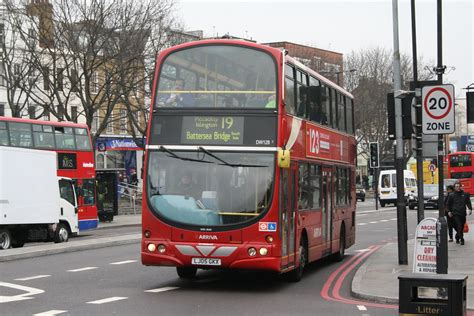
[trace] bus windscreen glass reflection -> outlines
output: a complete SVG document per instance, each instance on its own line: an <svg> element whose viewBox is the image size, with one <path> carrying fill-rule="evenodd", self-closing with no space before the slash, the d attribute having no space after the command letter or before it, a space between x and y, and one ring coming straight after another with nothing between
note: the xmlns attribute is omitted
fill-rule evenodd
<svg viewBox="0 0 474 316"><path fill-rule="evenodd" d="M204 152L150 152L148 175L148 197L153 211L159 216L172 221L192 226L218 226L239 224L254 219L268 208L272 193L275 157L273 153L233 153L213 152L212 156Z"/></svg>

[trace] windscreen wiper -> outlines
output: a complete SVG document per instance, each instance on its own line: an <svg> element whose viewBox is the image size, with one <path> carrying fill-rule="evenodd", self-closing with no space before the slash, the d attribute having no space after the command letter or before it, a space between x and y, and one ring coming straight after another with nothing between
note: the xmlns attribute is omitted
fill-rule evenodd
<svg viewBox="0 0 474 316"><path fill-rule="evenodd" d="M250 167L259 168L263 167L264 168L269 166L265 165L259 165L241 164L231 164L220 158L209 151L202 147L198 147L198 149L202 151L208 155L219 161L224 165L231 167Z"/></svg>
<svg viewBox="0 0 474 316"><path fill-rule="evenodd" d="M163 146L160 146L159 150L162 151L163 151L169 154L174 158L179 159L185 161L190 161L204 163L212 163L214 162L204 160L189 158L179 156L175 154L175 153Z"/></svg>

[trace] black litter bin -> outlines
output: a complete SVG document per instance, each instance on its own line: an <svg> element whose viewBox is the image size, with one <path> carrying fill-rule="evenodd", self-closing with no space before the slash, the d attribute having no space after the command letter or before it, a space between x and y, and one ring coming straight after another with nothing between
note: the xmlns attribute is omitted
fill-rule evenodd
<svg viewBox="0 0 474 316"><path fill-rule="evenodd" d="M444 274L414 274L405 274L399 276L399 315L442 315L451 316L466 315L466 296L467 276Z"/></svg>

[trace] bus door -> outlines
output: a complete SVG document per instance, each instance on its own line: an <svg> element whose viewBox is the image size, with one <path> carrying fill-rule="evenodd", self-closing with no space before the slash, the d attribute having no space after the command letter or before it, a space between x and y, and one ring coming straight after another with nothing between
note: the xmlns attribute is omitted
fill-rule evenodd
<svg viewBox="0 0 474 316"><path fill-rule="evenodd" d="M281 169L280 194L280 214L282 250L282 259L281 264L283 268L295 265L296 252L295 254L296 232L296 220L297 216L296 211L297 174L297 165L292 163L290 169Z"/></svg>
<svg viewBox="0 0 474 316"><path fill-rule="evenodd" d="M321 219L322 227L322 240L325 245L324 255L329 255L331 252L332 221L333 201L333 188L332 167L323 167L322 170L322 221Z"/></svg>

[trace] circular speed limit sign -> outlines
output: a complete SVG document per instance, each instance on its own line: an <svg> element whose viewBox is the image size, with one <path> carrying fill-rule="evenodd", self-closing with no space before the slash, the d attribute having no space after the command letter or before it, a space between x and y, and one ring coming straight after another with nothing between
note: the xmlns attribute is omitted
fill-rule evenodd
<svg viewBox="0 0 474 316"><path fill-rule="evenodd" d="M423 134L449 134L454 132L455 125L454 122L454 87L451 85L443 85L439 86L426 86L422 88L422 118Z"/></svg>

